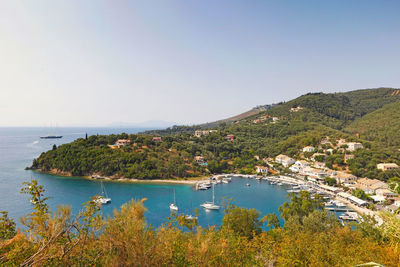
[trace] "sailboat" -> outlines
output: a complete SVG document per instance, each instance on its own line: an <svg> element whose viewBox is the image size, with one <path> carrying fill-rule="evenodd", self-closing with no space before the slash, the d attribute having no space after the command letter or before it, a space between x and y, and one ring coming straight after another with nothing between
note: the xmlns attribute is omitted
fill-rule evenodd
<svg viewBox="0 0 400 267"><path fill-rule="evenodd" d="M94 202L98 203L99 204L107 204L111 203L111 198L109 198L102 181L101 182L101 194L97 196L94 200Z"/></svg>
<svg viewBox="0 0 400 267"><path fill-rule="evenodd" d="M191 214L189 214L184 217L188 220L196 220L199 218ZM192 213L192 199L191 202L191 208L190 212Z"/></svg>
<svg viewBox="0 0 400 267"><path fill-rule="evenodd" d="M169 207L171 211L178 211L178 205L177 207L176 203L175 188L174 191L174 202L172 203L170 203Z"/></svg>
<svg viewBox="0 0 400 267"><path fill-rule="evenodd" d="M200 205L205 209L210 210L219 210L220 208L220 206L215 204L215 199L214 184L212 187L212 202L206 202Z"/></svg>

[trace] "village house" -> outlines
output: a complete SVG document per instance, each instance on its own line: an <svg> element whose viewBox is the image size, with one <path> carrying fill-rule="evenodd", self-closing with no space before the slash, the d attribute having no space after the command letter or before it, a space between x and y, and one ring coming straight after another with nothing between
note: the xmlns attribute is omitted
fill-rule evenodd
<svg viewBox="0 0 400 267"><path fill-rule="evenodd" d="M316 149L312 146L307 146L303 148L302 151L305 152L314 152L315 150Z"/></svg>
<svg viewBox="0 0 400 267"><path fill-rule="evenodd" d="M336 171L331 177L335 179L336 179L337 183L346 184L354 184L357 180L358 178L355 176L351 174L341 171Z"/></svg>
<svg viewBox="0 0 400 267"><path fill-rule="evenodd" d="M303 109L303 107L299 106L295 107L292 107L290 110L290 112L297 112Z"/></svg>
<svg viewBox="0 0 400 267"><path fill-rule="evenodd" d="M277 117L272 117L273 122L275 122L279 121L279 118Z"/></svg>
<svg viewBox="0 0 400 267"><path fill-rule="evenodd" d="M256 166L256 172L262 174L267 174L268 172L268 168L264 166Z"/></svg>
<svg viewBox="0 0 400 267"><path fill-rule="evenodd" d="M307 161L303 160L298 160L300 161L296 161L289 169L293 172L297 173L301 171L306 167L309 167L310 165Z"/></svg>
<svg viewBox="0 0 400 267"><path fill-rule="evenodd" d="M397 196L397 194L393 192L393 191L388 188L379 188L375 190L375 194L378 196L380 196L386 199L389 198L393 198Z"/></svg>
<svg viewBox="0 0 400 267"><path fill-rule="evenodd" d="M200 137L208 135L213 132L217 132L217 130L196 130L194 135L197 137Z"/></svg>
<svg viewBox="0 0 400 267"><path fill-rule="evenodd" d="M375 179L363 178L359 178L361 179L358 179L355 185L356 188L361 189L366 193L369 194L375 194L377 189L387 189L389 188L387 184L379 180Z"/></svg>
<svg viewBox="0 0 400 267"><path fill-rule="evenodd" d="M228 141L233 141L234 139L234 135L228 134L230 135L225 136L225 139Z"/></svg>
<svg viewBox="0 0 400 267"><path fill-rule="evenodd" d="M312 178L316 180L323 180L327 175L325 171L321 169L318 169L310 167L305 167L301 172L300 170L300 175L308 176L310 180L310 178Z"/></svg>
<svg viewBox="0 0 400 267"><path fill-rule="evenodd" d="M397 164L393 163L379 163L381 164L377 164L377 169L384 171L391 170L399 169L399 166Z"/></svg>
<svg viewBox="0 0 400 267"><path fill-rule="evenodd" d="M119 147L122 147L130 144L131 142L131 140L127 139L119 139L117 140L115 145Z"/></svg>
<svg viewBox="0 0 400 267"><path fill-rule="evenodd" d="M363 145L361 143L357 142L351 142L347 143L348 148L346 149L349 151L356 151L358 149L362 149L363 147Z"/></svg>
<svg viewBox="0 0 400 267"><path fill-rule="evenodd" d="M157 143L158 142L162 142L162 138L160 137L154 137L153 136L152 141Z"/></svg>
<svg viewBox="0 0 400 267"><path fill-rule="evenodd" d="M285 167L289 167L291 165L295 163L295 160L285 155L279 154L281 155L278 155L275 159L276 162L281 164Z"/></svg>

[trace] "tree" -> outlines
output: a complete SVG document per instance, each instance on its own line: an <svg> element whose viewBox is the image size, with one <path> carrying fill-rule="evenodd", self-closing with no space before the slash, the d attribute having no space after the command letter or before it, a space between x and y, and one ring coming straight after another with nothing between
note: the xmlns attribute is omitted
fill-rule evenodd
<svg viewBox="0 0 400 267"><path fill-rule="evenodd" d="M265 222L269 222L267 224L268 227L273 228L279 228L281 227L280 224L278 217L273 213L269 214L267 214L267 215L263 217L261 221Z"/></svg>
<svg viewBox="0 0 400 267"><path fill-rule="evenodd" d="M242 236L250 238L257 234L261 233L261 227L263 223L259 220L260 212L253 209L249 209L233 206L235 205L229 205L225 211L224 217L222 221L222 228L229 230L231 230L240 236Z"/></svg>
<svg viewBox="0 0 400 267"><path fill-rule="evenodd" d="M11 238L15 236L16 232L15 226L16 226L15 222L11 219L8 216L8 212L4 211L3 210L0 214L2 215L0 218L0 240L6 240Z"/></svg>
<svg viewBox="0 0 400 267"><path fill-rule="evenodd" d="M353 191L352 194L354 196L360 199L366 200L370 199L368 195L361 189L357 189Z"/></svg>
<svg viewBox="0 0 400 267"><path fill-rule="evenodd" d="M312 200L310 193L306 191L301 191L299 195L292 193L286 197L290 198L290 202L286 202L281 206L279 208L280 213L281 211L281 216L285 221L292 217L296 216L301 223L301 219L317 209L321 209L323 206L323 201L322 197L317 194Z"/></svg>

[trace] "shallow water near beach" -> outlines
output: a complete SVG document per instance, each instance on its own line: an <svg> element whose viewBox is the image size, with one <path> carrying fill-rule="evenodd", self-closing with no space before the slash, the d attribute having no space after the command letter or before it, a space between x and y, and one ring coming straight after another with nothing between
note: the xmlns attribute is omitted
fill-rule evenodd
<svg viewBox="0 0 400 267"><path fill-rule="evenodd" d="M43 152L52 148L53 144L59 144L70 142L87 134L135 133L144 129L90 128L59 128L57 134L63 135L63 139L39 139L40 135L48 134L44 128L0 128L0 211L5 210L9 212L9 216L17 220L21 216L31 211L31 206L28 197L19 193L22 183L36 178L46 191L46 196L52 197L47 201L53 210L59 205L63 204L71 206L74 214L78 213L81 208L82 203L88 201L90 197L100 193L101 187L100 182L77 177L63 177L23 170L30 165L33 159ZM195 191L193 185L173 184L162 184L115 182L104 181L104 185L109 196L113 200L110 204L102 206L102 211L105 216L111 215L113 210L132 199L141 199L146 198L145 205L147 209L146 216L147 222L156 227L165 223L170 215L169 205L173 200L173 194L174 188L176 193L176 201L179 208L179 213L189 213L197 208L199 217L198 223L202 226L220 225L224 214L223 210L217 211L205 211L199 205L205 201L212 201L212 190L202 191ZM271 185L264 181L242 178L233 178L231 183L215 185L215 194L216 202L222 206L229 198L231 203L241 207L254 208L260 211L262 215L270 213L278 213L278 207L286 200L287 188L283 186ZM246 186L247 182L251 186Z"/></svg>

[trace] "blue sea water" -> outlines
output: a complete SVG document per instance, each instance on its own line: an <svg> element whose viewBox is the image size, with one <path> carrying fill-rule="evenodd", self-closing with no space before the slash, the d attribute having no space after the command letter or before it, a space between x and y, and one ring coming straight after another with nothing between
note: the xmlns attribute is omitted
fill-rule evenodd
<svg viewBox="0 0 400 267"><path fill-rule="evenodd" d="M53 144L59 145L70 142L86 135L120 133L136 133L146 129L112 128L57 128L57 135L63 135L63 139L40 139L39 136L49 134L45 128L0 128L0 211L6 210L17 222L19 217L30 212L32 208L27 196L19 193L23 182L35 179L46 189L46 196L50 197L48 202L53 210L59 205L64 204L71 206L74 214L78 213L83 203L96 194L100 193L100 182L77 177L63 177L24 170L25 166L30 166L34 158L39 156L43 152L52 148ZM173 191L176 190L176 199L179 209L179 213L190 213L192 209L199 208L199 224L203 226L220 225L224 214L223 210L217 211L205 211L199 205L205 201L210 201L212 197L212 191L195 191L192 185L168 184L149 184L105 181L104 184L112 203L102 207L103 215L111 215L113 210L132 199L138 199L147 198L145 205L147 209L146 216L147 222L156 227L165 223L170 215L169 205L173 200ZM229 198L234 205L249 208L254 208L260 211L262 215L270 213L278 213L278 208L286 199L287 192L285 187L269 184L263 181L241 178L234 178L230 184L219 184L215 186L216 201L221 204ZM245 186L249 182L251 186Z"/></svg>

